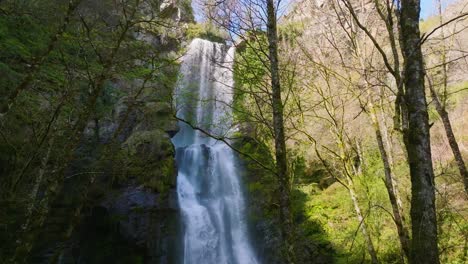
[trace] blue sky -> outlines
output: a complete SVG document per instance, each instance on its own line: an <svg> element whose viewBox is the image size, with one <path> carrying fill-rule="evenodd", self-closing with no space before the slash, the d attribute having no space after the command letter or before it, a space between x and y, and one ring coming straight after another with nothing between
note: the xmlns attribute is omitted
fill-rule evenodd
<svg viewBox="0 0 468 264"><path fill-rule="evenodd" d="M420 0L421 2L421 11L420 15L422 19L426 19L428 16L433 15L437 13L437 8L436 8L438 0ZM193 1L192 3L195 10L196 21L201 21L200 12L197 7L197 6L193 3L197 1ZM442 0L443 6L445 6L450 3L456 1L454 0ZM284 4L286 7L289 3L295 1L293 0L282 0Z"/></svg>
<svg viewBox="0 0 468 264"><path fill-rule="evenodd" d="M432 15L437 13L437 8L436 8L438 0L420 0L421 6L421 10L420 17L424 19L431 15ZM296 0L282 0L283 2L283 6L287 7L290 4L288 3L292 3ZM455 1L453 0L441 0L443 5L444 6L445 6L449 3Z"/></svg>
<svg viewBox="0 0 468 264"><path fill-rule="evenodd" d="M421 0L421 8L420 17L424 19L433 14L437 13L436 2L437 4L436 0Z"/></svg>
<svg viewBox="0 0 468 264"><path fill-rule="evenodd" d="M437 14L438 13L437 8L437 0L421 0L421 8L420 17L424 19L431 15ZM442 6L445 7L449 4L455 2L455 0L442 0Z"/></svg>

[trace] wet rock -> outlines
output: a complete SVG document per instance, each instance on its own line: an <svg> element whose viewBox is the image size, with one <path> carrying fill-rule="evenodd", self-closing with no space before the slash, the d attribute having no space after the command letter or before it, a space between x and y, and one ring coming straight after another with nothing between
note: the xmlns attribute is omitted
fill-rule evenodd
<svg viewBox="0 0 468 264"><path fill-rule="evenodd" d="M118 233L129 243L144 249L146 259L148 263L173 263L168 261L174 258L170 249L175 245L178 223L177 218L178 214L175 190L170 191L167 195L156 194L152 191L141 186L129 186L124 188L117 197L108 197L106 201L102 204L113 218L117 219Z"/></svg>

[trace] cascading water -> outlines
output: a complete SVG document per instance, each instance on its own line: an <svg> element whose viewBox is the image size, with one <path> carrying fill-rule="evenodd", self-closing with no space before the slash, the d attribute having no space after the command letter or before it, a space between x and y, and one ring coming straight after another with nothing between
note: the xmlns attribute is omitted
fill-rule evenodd
<svg viewBox="0 0 468 264"><path fill-rule="evenodd" d="M184 264L257 264L258 262L249 241L245 216L245 208L241 185L237 171L235 155L231 149L224 143L207 136L184 122L179 122L181 130L173 137L173 143L176 148L176 157L179 169L177 181L178 202L182 213L183 229L182 239ZM178 117L212 134L219 136L229 134L232 122L231 116L232 112L229 106L232 101L232 87L233 83L232 70L235 49L205 40L195 39L189 46L181 67L182 76L177 87L175 96Z"/></svg>

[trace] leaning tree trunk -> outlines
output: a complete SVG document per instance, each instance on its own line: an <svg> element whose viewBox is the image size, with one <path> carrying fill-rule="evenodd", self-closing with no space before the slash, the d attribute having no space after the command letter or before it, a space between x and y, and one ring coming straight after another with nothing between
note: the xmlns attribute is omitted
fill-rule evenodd
<svg viewBox="0 0 468 264"><path fill-rule="evenodd" d="M453 153L456 162L461 176L464 183L465 191L468 195L468 172L460 150L454 134L450 120L447 112L441 102L434 88L430 82L429 84L430 91L435 107L435 108L442 120L443 125L445 130L448 141Z"/></svg>
<svg viewBox="0 0 468 264"><path fill-rule="evenodd" d="M335 126L335 131L337 138L340 151L341 161L343 165L343 175L346 181L345 187L347 188L355 210L356 216L359 222L359 228L363 235L368 252L371 258L371 264L378 264L379 262L377 257L377 253L374 246L371 236L367 228L367 223L366 225L365 218L359 204L359 200L354 188L353 177L359 174L360 169L355 169L355 167L352 163L347 152L347 146L342 132Z"/></svg>
<svg viewBox="0 0 468 264"><path fill-rule="evenodd" d="M281 92L279 72L278 51L278 44L276 22L276 13L274 0L267 0L267 33L269 48L269 54L271 78L272 94L273 122L275 146L276 170L278 179L279 189L280 215L281 233L283 241L284 256L287 263L294 263L293 232L290 204L290 184L288 172L284 127L283 114L283 103L281 97Z"/></svg>
<svg viewBox="0 0 468 264"><path fill-rule="evenodd" d="M348 176L345 176L347 180L347 188L355 210L356 216L359 222L360 227L359 228L364 237L367 248L367 250L371 258L371 263L374 264L379 264L376 251L372 241L372 239L367 229L367 225L366 225L364 216L363 215L360 207L358 198L354 190L353 180Z"/></svg>
<svg viewBox="0 0 468 264"><path fill-rule="evenodd" d="M393 215L394 221L397 227L397 231L399 236L400 245L403 252L402 258L404 262L406 258L409 259L410 251L410 243L408 231L405 224L404 215L401 209L397 190L395 184L394 176L392 170L392 164L391 160L387 154L387 150L385 148L382 132L380 128L380 123L377 116L376 111L373 104L369 101L369 112L376 136L377 141L379 150L384 167L385 179L385 184L389 198L392 208Z"/></svg>
<svg viewBox="0 0 468 264"><path fill-rule="evenodd" d="M408 156L411 180L411 190L412 194L411 205L412 234L410 263L415 264L439 263L437 226L435 200L434 172L432 164L428 115L424 81L424 66L421 48L419 24L420 0L402 0L400 13L401 47L405 65L404 75L406 92L405 97L408 108L408 118L409 122L408 129L404 131L404 141Z"/></svg>

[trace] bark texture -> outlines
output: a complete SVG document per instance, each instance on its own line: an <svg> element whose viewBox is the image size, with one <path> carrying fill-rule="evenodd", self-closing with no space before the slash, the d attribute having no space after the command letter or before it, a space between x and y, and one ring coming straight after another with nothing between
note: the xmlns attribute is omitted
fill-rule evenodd
<svg viewBox="0 0 468 264"><path fill-rule="evenodd" d="M422 57L419 26L420 0L402 0L400 14L401 45L405 66L404 70L405 82L405 97L408 109L408 118L409 122L408 129L404 131L404 141L408 156L412 186L411 190L412 194L411 203L412 236L411 247L410 263L419 264L439 263L437 226L435 206L435 197L434 174L432 164L429 128L427 105L425 94L423 57Z"/></svg>
<svg viewBox="0 0 468 264"><path fill-rule="evenodd" d="M279 192L281 231L284 249L284 256L287 263L294 263L293 231L290 206L290 186L287 162L286 148L284 128L283 111L283 103L281 97L281 89L279 72L278 51L278 46L276 12L274 0L267 0L267 33L269 48L269 55L271 79L272 97L273 123L275 142L276 171L279 184Z"/></svg>

